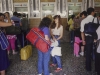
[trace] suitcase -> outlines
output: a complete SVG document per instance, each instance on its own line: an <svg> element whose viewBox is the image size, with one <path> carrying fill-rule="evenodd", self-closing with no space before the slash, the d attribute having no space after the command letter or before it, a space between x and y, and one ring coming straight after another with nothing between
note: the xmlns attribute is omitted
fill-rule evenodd
<svg viewBox="0 0 100 75"><path fill-rule="evenodd" d="M32 54L32 46L30 45L26 45L28 46L23 47L20 52L21 56L21 60L27 60Z"/></svg>

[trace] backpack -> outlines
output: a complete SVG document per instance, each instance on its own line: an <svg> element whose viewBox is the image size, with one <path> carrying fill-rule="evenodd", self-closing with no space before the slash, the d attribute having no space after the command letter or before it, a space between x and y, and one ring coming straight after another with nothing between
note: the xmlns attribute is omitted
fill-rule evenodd
<svg viewBox="0 0 100 75"><path fill-rule="evenodd" d="M27 39L34 45L35 45L35 47L44 53L47 52L50 47L50 41L45 40L43 31L36 27L34 28L32 28L26 36Z"/></svg>
<svg viewBox="0 0 100 75"><path fill-rule="evenodd" d="M97 17L97 21L98 23L94 23L94 19L93 17L93 21L86 24L85 23L84 29L84 33L88 34L92 34L96 32L97 28L99 27L99 22Z"/></svg>

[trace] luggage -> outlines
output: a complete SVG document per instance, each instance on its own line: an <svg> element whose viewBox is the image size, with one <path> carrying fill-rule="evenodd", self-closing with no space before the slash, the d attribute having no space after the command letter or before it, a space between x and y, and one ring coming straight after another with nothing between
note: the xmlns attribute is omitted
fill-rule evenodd
<svg viewBox="0 0 100 75"><path fill-rule="evenodd" d="M43 31L36 27L37 28L32 28L29 33L28 33L26 37L32 44L36 46L36 48L45 53L46 52L47 52L50 47L50 41L45 40Z"/></svg>
<svg viewBox="0 0 100 75"><path fill-rule="evenodd" d="M20 52L21 56L21 60L27 60L32 54L32 46L30 45L25 46L24 48L22 48Z"/></svg>

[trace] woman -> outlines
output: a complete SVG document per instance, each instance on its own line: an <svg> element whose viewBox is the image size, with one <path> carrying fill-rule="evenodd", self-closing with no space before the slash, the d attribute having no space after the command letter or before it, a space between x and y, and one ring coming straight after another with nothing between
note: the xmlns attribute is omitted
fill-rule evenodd
<svg viewBox="0 0 100 75"><path fill-rule="evenodd" d="M63 34L63 26L61 24L61 19L60 15L55 15L54 17L54 21L51 26L50 25L52 39L55 41L57 40L59 44L58 46L60 46L60 39L62 38ZM55 66L57 63L58 66L56 70L54 71L57 72L58 72L62 70L61 60L60 56L54 56L53 59L53 64L49 65L51 66Z"/></svg>
<svg viewBox="0 0 100 75"><path fill-rule="evenodd" d="M8 67L9 66L9 62L7 54L7 51L6 50L2 50L1 45L0 47L0 75L5 75L5 71ZM0 27L5 27L13 25L11 24L13 23L6 23L2 22L2 13L0 13Z"/></svg>
<svg viewBox="0 0 100 75"><path fill-rule="evenodd" d="M15 45L16 35L7 35L7 37L9 44L8 49L7 47L8 54L9 56L10 50L10 49L12 49L12 53L13 55L18 53L16 52L15 51ZM5 15L5 20L3 21L8 22L12 22L13 24L14 25L15 25L13 21L13 20L10 19L10 15L9 12L6 12ZM11 48L9 47L11 46Z"/></svg>
<svg viewBox="0 0 100 75"><path fill-rule="evenodd" d="M48 49L48 52L44 53L39 50L38 51L38 75L42 75L43 72L44 74L45 75L50 75L49 72L48 63L49 65L50 55L50 51L52 50ZM45 38L47 41L50 41L50 34L49 27L51 23L51 20L49 18L45 17L44 17L40 23L39 28L44 32Z"/></svg>

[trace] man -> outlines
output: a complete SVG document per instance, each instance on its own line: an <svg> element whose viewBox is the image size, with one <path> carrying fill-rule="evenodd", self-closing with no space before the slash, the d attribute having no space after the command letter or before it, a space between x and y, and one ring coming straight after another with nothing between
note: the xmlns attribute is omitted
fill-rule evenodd
<svg viewBox="0 0 100 75"><path fill-rule="evenodd" d="M22 26L21 21L21 19L17 17L18 15L17 11L16 13L15 11L13 14L13 17L11 17L11 20L13 20L15 24L15 26L20 26L18 27ZM18 50L18 46L22 45L20 46L23 47L22 38L22 34L18 34L17 36L16 47ZM19 44L20 42L20 45Z"/></svg>
<svg viewBox="0 0 100 75"><path fill-rule="evenodd" d="M93 56L91 56L93 48L94 37L90 34L88 34L84 33L84 28L85 24L86 24L93 21L93 18L94 20L94 23L97 23L97 17L95 20L94 17L93 17L95 13L94 10L95 9L91 7L87 9L87 12L88 16L86 18L82 20L81 25L81 31L80 29L81 33L82 41L83 45L85 45L86 57L86 69L87 71L91 71L91 57Z"/></svg>

